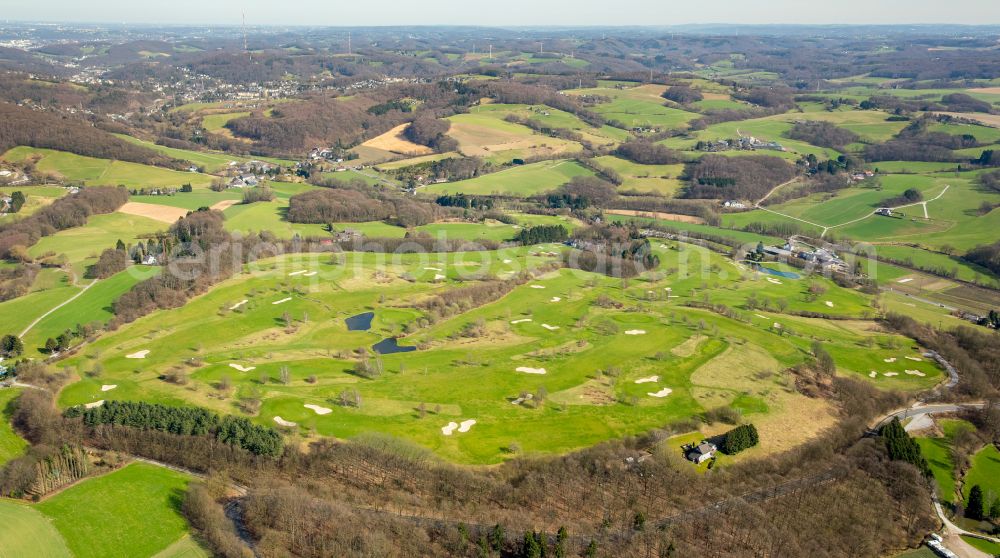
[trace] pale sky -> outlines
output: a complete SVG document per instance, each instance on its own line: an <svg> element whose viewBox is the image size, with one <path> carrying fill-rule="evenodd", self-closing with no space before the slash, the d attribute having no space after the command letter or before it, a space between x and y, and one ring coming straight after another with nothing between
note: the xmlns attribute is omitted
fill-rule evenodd
<svg viewBox="0 0 1000 558"><path fill-rule="evenodd" d="M249 24L344 26L395 25L474 25L499 26L582 25L606 26L621 25L671 25L695 23L727 23L750 24L776 23L827 24L963 23L972 24L1000 24L1000 0L767 0L392 0L47 0L0 0L0 19L35 21L238 25L244 11Z"/></svg>

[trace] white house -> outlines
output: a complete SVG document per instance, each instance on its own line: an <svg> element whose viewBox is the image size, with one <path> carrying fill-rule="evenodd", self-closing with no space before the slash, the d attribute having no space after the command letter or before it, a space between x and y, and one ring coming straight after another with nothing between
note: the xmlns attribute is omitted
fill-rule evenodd
<svg viewBox="0 0 1000 558"><path fill-rule="evenodd" d="M686 458L697 464L700 464L714 457L718 449L716 445L708 442L703 442L686 453Z"/></svg>

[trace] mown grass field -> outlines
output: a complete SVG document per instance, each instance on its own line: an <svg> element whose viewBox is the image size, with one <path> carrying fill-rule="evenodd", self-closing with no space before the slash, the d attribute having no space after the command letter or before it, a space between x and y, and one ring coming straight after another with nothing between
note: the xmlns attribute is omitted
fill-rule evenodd
<svg viewBox="0 0 1000 558"><path fill-rule="evenodd" d="M683 183L679 178L684 172L684 164L664 165L642 165L614 156L595 157L594 161L603 167L612 169L622 176L623 181L619 189L624 190L634 190L640 192L651 192L673 197L682 189Z"/></svg>
<svg viewBox="0 0 1000 558"><path fill-rule="evenodd" d="M49 518L76 558L96 558L152 556L183 538L187 532L187 524L179 510L189 478L183 474L145 463L134 463L114 472L84 481L49 498L33 507Z"/></svg>
<svg viewBox="0 0 1000 558"><path fill-rule="evenodd" d="M430 185L422 188L421 192L432 193L458 193L484 195L495 194L502 194L520 196L529 196L553 190L566 183L576 176L592 176L593 172L572 161L547 161L514 167L468 180Z"/></svg>
<svg viewBox="0 0 1000 558"><path fill-rule="evenodd" d="M23 454L28 445L13 429L10 423L16 398L20 395L21 390L16 388L0 388L0 424L0 466Z"/></svg>
<svg viewBox="0 0 1000 558"><path fill-rule="evenodd" d="M956 481L954 471L955 465L951 453L951 445L953 437L958 430L967 430L975 428L966 421L949 419L945 419L937 421L944 435L940 437L928 438L915 438L921 448L921 453L928 462L934 477L940 499L945 502L954 503L956 494Z"/></svg>
<svg viewBox="0 0 1000 558"><path fill-rule="evenodd" d="M114 248L119 238L127 245L135 244L141 235L166 230L169 225L144 217L116 213L92 215L84 226L67 229L41 239L33 246L29 248L29 254L33 257L38 258L50 253L65 255L78 277L82 279L88 265L94 263L102 251L107 248Z"/></svg>
<svg viewBox="0 0 1000 558"><path fill-rule="evenodd" d="M1000 452L995 445L990 444L975 454L972 460L972 465L962 478L962 496L967 499L971 488L976 485L980 486L984 493L984 500L989 506L995 499L1000 498Z"/></svg>
<svg viewBox="0 0 1000 558"><path fill-rule="evenodd" d="M628 127L654 127L668 129L685 127L688 122L698 117L696 113L665 106L666 101L661 96L667 87L656 85L640 85L620 89L613 87L604 87L568 90L564 93L572 95L597 95L611 98L610 102L596 105L591 109L610 120L617 121Z"/></svg>
<svg viewBox="0 0 1000 558"><path fill-rule="evenodd" d="M67 546L62 536L53 525L52 521L33 507L18 501L0 499L0 558L70 558L74 555Z"/></svg>
<svg viewBox="0 0 1000 558"><path fill-rule="evenodd" d="M64 362L82 378L60 392L60 405L75 405L102 399L139 399L175 404L192 403L235 414L240 398L259 398L263 403L257 422L274 425L276 417L297 423L296 431L346 438L380 432L409 439L450 460L466 463L494 463L517 453L541 454L563 452L690 417L707 409L727 405L739 409L764 432L761 453L789 447L811 437L835 421L827 403L798 396L782 369L803 361L813 339L820 339L836 359L840 373L864 378L885 389L922 389L939 382L942 375L931 362L907 362L906 368L921 371L922 377L903 374L903 366L885 364L883 359L915 353L911 341L879 331L866 319L869 298L821 279L769 281L701 248L655 243L665 271L623 284L605 276L565 270L538 277L499 300L429 324L417 325L424 313L413 302L487 276L504 276L559 259L560 246L540 246L485 252L387 257L377 254L346 254L332 264L329 255L293 256L265 261L180 308L153 314L106 336ZM375 357L384 371L372 380L353 373L354 351L393 335L419 351ZM742 323L682 304L707 299L739 310L748 320ZM160 376L193 356L203 364L190 370L188 386L164 383ZM854 318L831 322L782 314L777 300L785 300L794 308ZM366 311L376 312L372 331L347 331L344 318ZM541 408L511 403L522 393L547 393ZM361 407L340 406L338 396L346 388L361 393ZM443 435L443 426L468 420L478 421L466 432ZM602 295L621 302L622 309L603 308L594 302ZM817 281L827 290L815 301L808 296L808 286ZM150 352L143 360L124 356L147 348ZM751 295L767 309L745 308ZM288 385L278 381L283 366L291 372ZM305 404L328 408L330 413L318 415ZM87 376L98 362L103 369L99 377ZM650 396L666 387L673 391L663 397ZM220 382L232 384L230 391L219 392ZM231 365L255 368L244 373Z"/></svg>
<svg viewBox="0 0 1000 558"><path fill-rule="evenodd" d="M45 149L25 147L16 147L3 154L1 158L13 162L21 162L33 155L41 156L37 166L39 170L57 174L69 181L80 182L86 185L123 185L129 188L170 187L178 188L185 184L207 188L213 177L204 174L178 171L130 162L91 158L70 153Z"/></svg>

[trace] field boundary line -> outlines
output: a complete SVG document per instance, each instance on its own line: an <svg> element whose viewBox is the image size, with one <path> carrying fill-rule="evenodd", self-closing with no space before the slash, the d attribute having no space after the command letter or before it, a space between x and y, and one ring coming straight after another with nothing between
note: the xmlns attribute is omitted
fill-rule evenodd
<svg viewBox="0 0 1000 558"><path fill-rule="evenodd" d="M36 319L27 326L25 330L20 333L17 337L22 338L42 320L63 307L77 299L98 282L96 279L84 287L76 294L67 300L54 307L41 316Z"/></svg>

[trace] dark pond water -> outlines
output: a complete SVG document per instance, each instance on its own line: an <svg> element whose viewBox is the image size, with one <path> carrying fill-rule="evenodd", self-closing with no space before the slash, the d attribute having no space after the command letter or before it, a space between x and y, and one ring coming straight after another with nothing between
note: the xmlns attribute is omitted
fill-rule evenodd
<svg viewBox="0 0 1000 558"><path fill-rule="evenodd" d="M794 279L800 278L799 274L792 272L785 272L766 267L761 266L757 266L758 270L768 274L785 278Z"/></svg>
<svg viewBox="0 0 1000 558"><path fill-rule="evenodd" d="M415 351L417 347L409 346L399 346L396 338L387 338L372 346L372 349L379 354L389 354Z"/></svg>
<svg viewBox="0 0 1000 558"><path fill-rule="evenodd" d="M367 331L371 328L371 324L374 316L374 312L368 312L350 317L345 320L349 331Z"/></svg>

